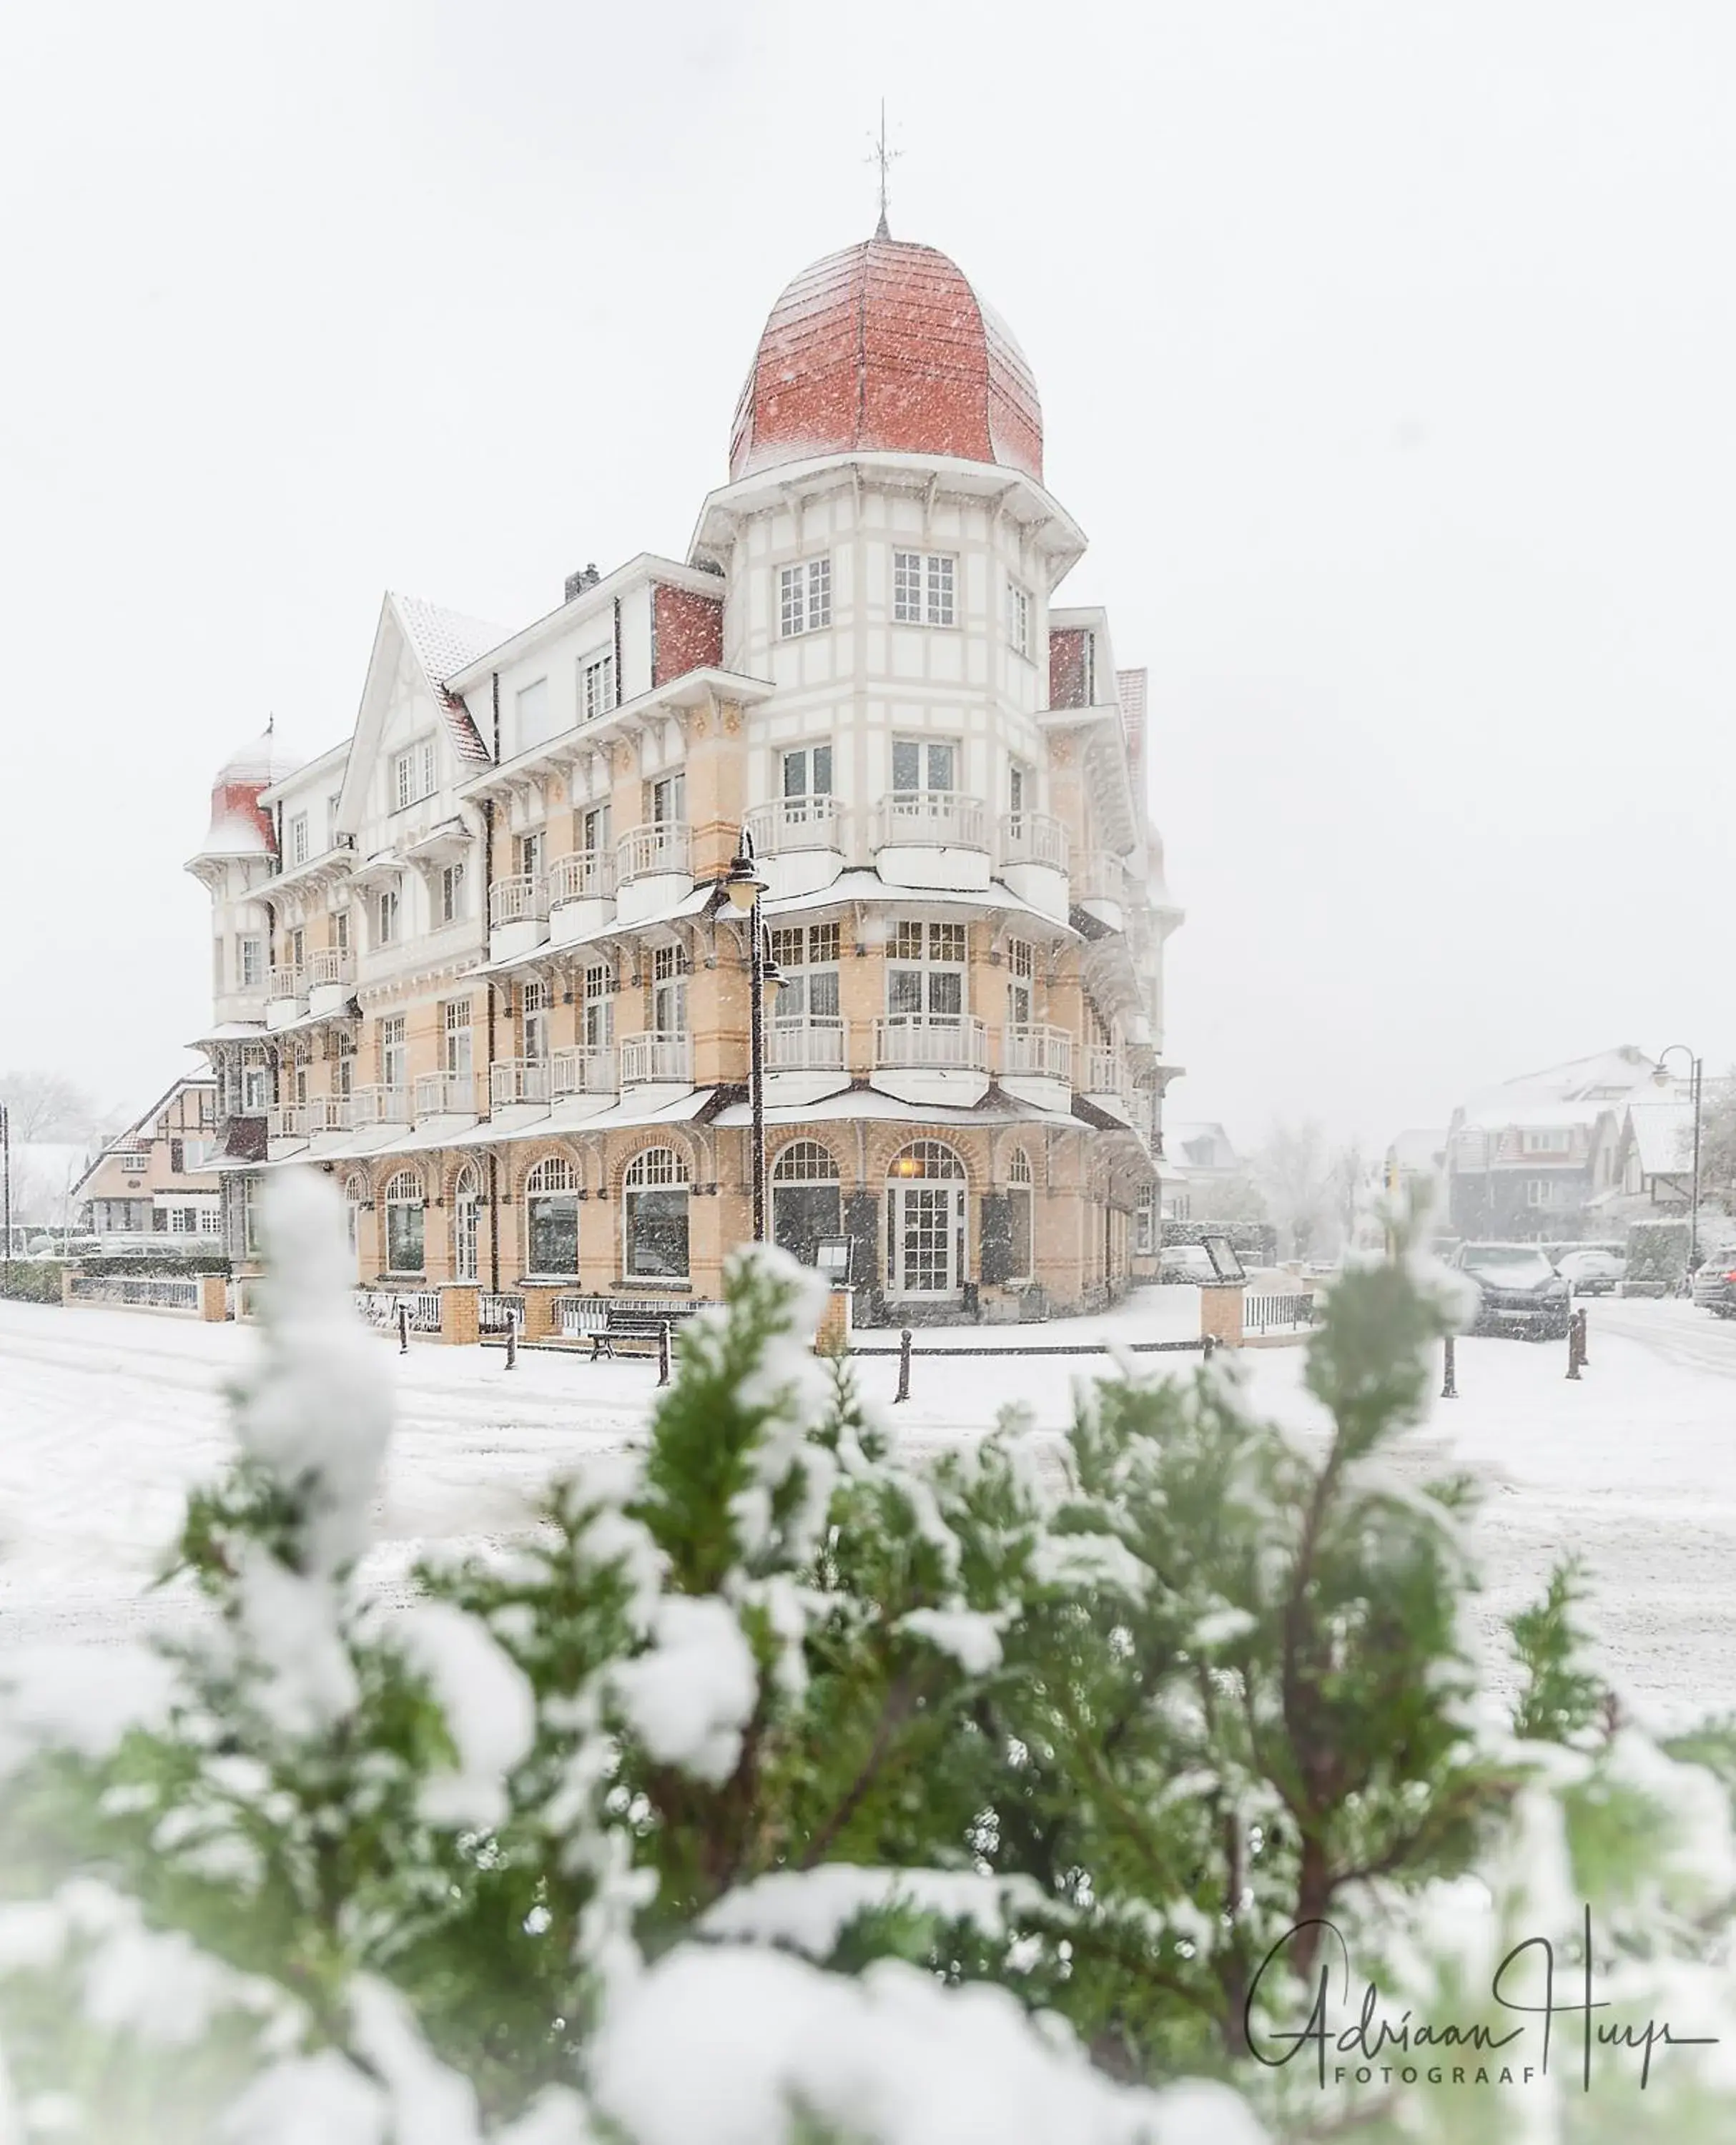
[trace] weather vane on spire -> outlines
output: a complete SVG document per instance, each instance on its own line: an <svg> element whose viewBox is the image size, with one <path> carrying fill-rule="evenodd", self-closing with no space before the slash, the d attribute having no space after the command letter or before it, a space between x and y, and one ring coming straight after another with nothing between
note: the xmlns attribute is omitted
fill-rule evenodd
<svg viewBox="0 0 1736 2145"><path fill-rule="evenodd" d="M879 214L876 236L883 240L890 236L888 218L888 184L890 167L902 153L888 148L885 102L883 97L880 107L880 122L878 138L870 137L873 145L867 162L876 164L878 170L878 199Z"/></svg>

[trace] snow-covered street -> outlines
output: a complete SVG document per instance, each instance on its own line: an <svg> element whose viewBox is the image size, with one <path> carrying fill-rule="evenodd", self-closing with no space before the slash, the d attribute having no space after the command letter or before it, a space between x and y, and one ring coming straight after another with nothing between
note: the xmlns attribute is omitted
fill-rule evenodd
<svg viewBox="0 0 1736 2145"><path fill-rule="evenodd" d="M1647 1714L1676 1717L1736 1705L1736 1333L1681 1303L1594 1303L1590 1364L1581 1383L1567 1382L1563 1348L1490 1340L1459 1343L1459 1397L1409 1441L1402 1465L1418 1479L1462 1464L1488 1485L1475 1537L1488 1583L1481 1609L1485 1630L1537 1588L1557 1556L1577 1551L1589 1565L1607 1670L1619 1690ZM5 1643L108 1640L175 1612L163 1596L142 1597L191 1486L220 1466L226 1448L223 1386L256 1344L252 1331L120 1311L62 1310L0 1303L0 1627ZM500 1352L418 1347L402 1358L386 1339L400 1411L368 1575L391 1587L427 1545L504 1539L525 1525L536 1490L552 1476L634 1441L654 1391L654 1369L643 1360L600 1363L526 1350L510 1373ZM1010 1400L1027 1405L1045 1441L1065 1426L1073 1380L1107 1371L1107 1357L1001 1358L917 1359L911 1400L894 1417L914 1453L982 1434ZM1302 1350L1250 1351L1239 1360L1261 1405L1306 1435L1319 1434L1320 1418L1301 1386ZM1151 1301L1137 1296L1108 1317L1007 1334L1010 1341L1152 1337ZM865 1391L889 1403L897 1364L879 1356L858 1366ZM1193 1374L1196 1358L1144 1357L1141 1366ZM954 1330L959 1345L989 1336Z"/></svg>

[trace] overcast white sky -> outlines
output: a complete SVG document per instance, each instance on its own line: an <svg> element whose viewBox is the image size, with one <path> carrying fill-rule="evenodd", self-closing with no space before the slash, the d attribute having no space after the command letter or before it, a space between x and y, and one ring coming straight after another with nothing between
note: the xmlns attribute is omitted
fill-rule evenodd
<svg viewBox="0 0 1736 2145"><path fill-rule="evenodd" d="M1161 0L868 11L760 0L609 9L543 0L62 4L7 10L0 47L0 595L8 654L0 827L0 1064L57 1063L115 1102L147 1103L208 1015L207 897L180 868L201 838L212 769L271 713L311 753L348 732L382 590L390 585L515 626L552 607L570 568L685 547L703 492L723 478L733 405L766 310L795 271L873 226L866 137L884 92L898 147L892 227L950 251L1019 335L1043 395L1047 481L1093 540L1066 596L1110 605L1118 661L1152 669L1155 811L1187 923L1170 944L1171 1115L1222 1117L1246 1144L1280 1112L1381 1141L1493 1079L1623 1040L1734 1058L1732 695L1736 684L1736 284L1730 273L1736 13L1724 0Z"/></svg>

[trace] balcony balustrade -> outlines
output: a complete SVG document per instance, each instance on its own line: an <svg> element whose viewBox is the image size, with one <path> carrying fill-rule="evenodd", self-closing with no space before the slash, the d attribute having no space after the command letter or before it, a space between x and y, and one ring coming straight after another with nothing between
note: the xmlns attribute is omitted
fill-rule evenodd
<svg viewBox="0 0 1736 2145"><path fill-rule="evenodd" d="M1003 814L999 824L1000 855L1002 864L1035 863L1065 872L1069 868L1070 839L1065 824L1049 814L1024 810Z"/></svg>
<svg viewBox="0 0 1736 2145"><path fill-rule="evenodd" d="M757 854L769 857L817 849L843 852L844 846L844 807L831 795L787 797L755 809L748 814L747 823Z"/></svg>
<svg viewBox="0 0 1736 2145"><path fill-rule="evenodd" d="M1092 899L1124 903L1127 898L1127 873L1119 859L1105 853L1093 852L1077 859L1072 869L1070 892L1073 901Z"/></svg>
<svg viewBox="0 0 1736 2145"><path fill-rule="evenodd" d="M1123 1097L1129 1089L1126 1066L1122 1053L1114 1047L1094 1044L1086 1048L1083 1092Z"/></svg>
<svg viewBox="0 0 1736 2145"><path fill-rule="evenodd" d="M615 857L610 851L590 850L575 854L555 861L545 875L545 902L549 909L565 902L612 897L615 888Z"/></svg>
<svg viewBox="0 0 1736 2145"><path fill-rule="evenodd" d="M346 1093L314 1098L306 1104L309 1135L351 1131L353 1120L353 1097Z"/></svg>
<svg viewBox="0 0 1736 2145"><path fill-rule="evenodd" d="M550 1099L550 1062L546 1058L519 1058L498 1061L490 1068L490 1109L497 1110L522 1104L547 1104Z"/></svg>
<svg viewBox="0 0 1736 2145"><path fill-rule="evenodd" d="M490 929L498 929L510 923L544 919L547 911L543 874L518 874L496 880L489 889L489 917Z"/></svg>
<svg viewBox="0 0 1736 2145"><path fill-rule="evenodd" d="M379 1083L357 1087L351 1098L353 1127L357 1129L375 1125L409 1125L411 1122L408 1088L401 1085Z"/></svg>
<svg viewBox="0 0 1736 2145"><path fill-rule="evenodd" d="M624 884L638 878L660 873L691 875L691 831L687 823L670 821L643 825L624 835L616 846L617 884Z"/></svg>
<svg viewBox="0 0 1736 2145"><path fill-rule="evenodd" d="M883 1017L875 1023L875 1063L878 1068L958 1068L986 1072L987 1068L987 1031L982 1022L969 1016L911 1015Z"/></svg>
<svg viewBox="0 0 1736 2145"><path fill-rule="evenodd" d="M267 995L271 998L298 999L305 996L306 988L306 971L302 966L275 965L271 968Z"/></svg>
<svg viewBox="0 0 1736 2145"><path fill-rule="evenodd" d="M310 955L306 966L306 977L309 986L349 984L355 980L356 969L355 957L352 950L332 948L319 949Z"/></svg>
<svg viewBox="0 0 1736 2145"><path fill-rule="evenodd" d="M1002 1031L1002 1072L1008 1076L1047 1078L1071 1083L1073 1043L1072 1036L1064 1029L1043 1024L1008 1026Z"/></svg>
<svg viewBox="0 0 1736 2145"><path fill-rule="evenodd" d="M692 1078L692 1039L689 1034L647 1033L624 1038L620 1044L620 1078L623 1087L650 1082L690 1084Z"/></svg>
<svg viewBox="0 0 1736 2145"><path fill-rule="evenodd" d="M987 850L987 813L983 800L949 791L900 791L883 796L877 809L876 846L954 847Z"/></svg>
<svg viewBox="0 0 1736 2145"><path fill-rule="evenodd" d="M416 1118L438 1115L476 1115L475 1082L473 1074L444 1072L419 1076L415 1082L415 1098Z"/></svg>
<svg viewBox="0 0 1736 2145"><path fill-rule="evenodd" d="M267 1136L272 1139L298 1139L307 1137L308 1105L302 1102L291 1102L269 1106L266 1113Z"/></svg>
<svg viewBox="0 0 1736 2145"><path fill-rule="evenodd" d="M769 1071L843 1071L848 1064L848 1026L840 1017L821 1015L793 1020L773 1021L766 1033L766 1065Z"/></svg>
<svg viewBox="0 0 1736 2145"><path fill-rule="evenodd" d="M555 1051L550 1062L550 1096L555 1101L575 1095L610 1095L617 1092L618 1082L614 1048L606 1047L579 1047Z"/></svg>

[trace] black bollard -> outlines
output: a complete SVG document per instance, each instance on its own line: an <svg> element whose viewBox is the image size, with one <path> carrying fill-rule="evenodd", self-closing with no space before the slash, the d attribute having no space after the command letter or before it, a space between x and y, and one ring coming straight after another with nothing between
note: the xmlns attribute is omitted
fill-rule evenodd
<svg viewBox="0 0 1736 2145"><path fill-rule="evenodd" d="M1450 1333L1444 1337L1444 1380L1440 1397L1444 1400L1450 1400L1458 1398L1455 1376L1455 1336Z"/></svg>
<svg viewBox="0 0 1736 2145"><path fill-rule="evenodd" d="M407 1354L409 1351L409 1306L401 1297L396 1304L396 1316L400 1354Z"/></svg>
<svg viewBox="0 0 1736 2145"><path fill-rule="evenodd" d="M658 1384L659 1387L667 1386L670 1383L671 1367L670 1327L668 1321L660 1322L658 1329L659 1339L659 1368Z"/></svg>
<svg viewBox="0 0 1736 2145"><path fill-rule="evenodd" d="M509 1308L505 1327L505 1366L510 1371L515 1369L516 1366L518 1327L519 1323L517 1311Z"/></svg>
<svg viewBox="0 0 1736 2145"><path fill-rule="evenodd" d="M1209 1364L1212 1360L1218 1344L1216 1336L1209 1333L1202 1336L1202 1353L1204 1361Z"/></svg>
<svg viewBox="0 0 1736 2145"><path fill-rule="evenodd" d="M1589 1311L1583 1306L1578 1311L1579 1331L1579 1356L1582 1367L1589 1367Z"/></svg>
<svg viewBox="0 0 1736 2145"><path fill-rule="evenodd" d="M895 1403L907 1401L909 1396L912 1334L909 1329L902 1329L901 1335L898 1388L894 1396Z"/></svg>
<svg viewBox="0 0 1736 2145"><path fill-rule="evenodd" d="M1567 1379L1578 1382L1580 1378L1580 1313L1570 1313L1568 1329L1568 1360Z"/></svg>

